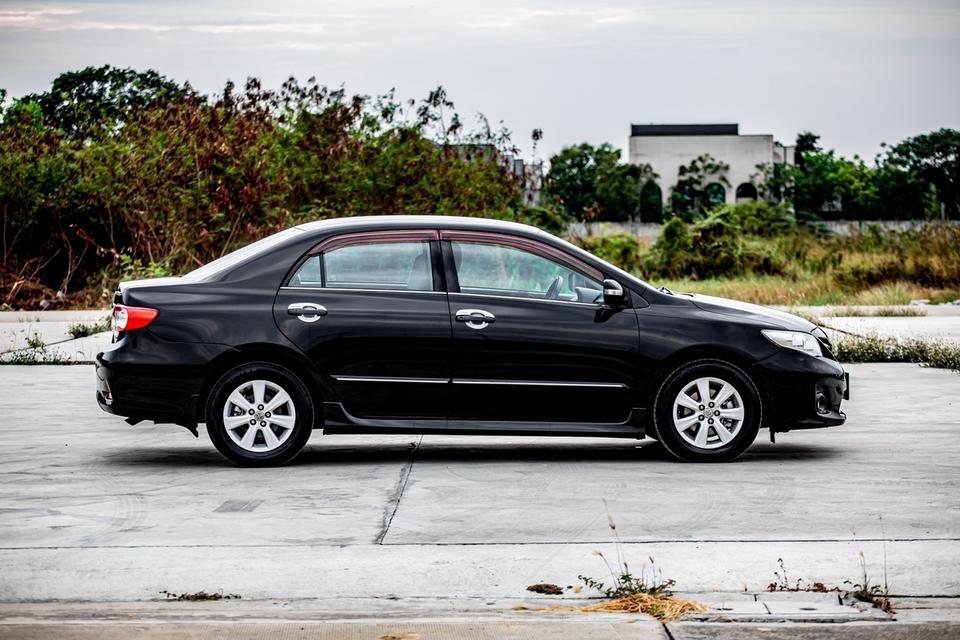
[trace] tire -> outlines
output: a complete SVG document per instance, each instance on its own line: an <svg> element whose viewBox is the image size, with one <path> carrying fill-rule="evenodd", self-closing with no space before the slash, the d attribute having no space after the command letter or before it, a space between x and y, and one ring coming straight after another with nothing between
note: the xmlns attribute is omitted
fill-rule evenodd
<svg viewBox="0 0 960 640"><path fill-rule="evenodd" d="M654 427L658 440L670 455L679 460L690 462L721 462L733 460L744 452L756 439L762 419L762 402L756 386L745 372L731 363L713 359L703 359L684 364L670 374L659 389L654 402ZM702 390L708 397L706 402L700 402Z"/></svg>
<svg viewBox="0 0 960 640"><path fill-rule="evenodd" d="M213 444L221 454L239 466L253 467L282 465L292 460L305 446L312 432L315 412L312 395L294 373L280 366L265 362L254 362L239 366L225 373L211 389L206 406L206 420L207 432Z"/></svg>

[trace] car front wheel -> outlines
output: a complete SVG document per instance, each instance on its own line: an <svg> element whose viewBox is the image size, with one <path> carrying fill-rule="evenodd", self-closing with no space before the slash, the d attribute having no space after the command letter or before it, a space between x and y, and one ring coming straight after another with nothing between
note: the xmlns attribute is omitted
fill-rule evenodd
<svg viewBox="0 0 960 640"><path fill-rule="evenodd" d="M762 404L756 386L742 370L728 362L710 359L691 362L680 367L669 375L659 390L654 404L655 428L659 441L672 456L680 460L694 462L716 462L732 460L744 452L755 440L761 423Z"/></svg>
<svg viewBox="0 0 960 640"><path fill-rule="evenodd" d="M287 369L268 363L251 363L233 369L224 374L212 389L207 403L206 420L208 434L215 447L227 458L240 466L266 466L283 464L294 458L304 447L311 434L314 417L314 407L309 393L300 380Z"/></svg>

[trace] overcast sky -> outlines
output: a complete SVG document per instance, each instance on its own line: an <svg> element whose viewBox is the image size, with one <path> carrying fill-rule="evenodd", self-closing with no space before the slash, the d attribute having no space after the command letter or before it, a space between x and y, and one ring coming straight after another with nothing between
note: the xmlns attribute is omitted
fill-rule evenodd
<svg viewBox="0 0 960 640"><path fill-rule="evenodd" d="M443 85L463 117L480 111L513 129L515 141L529 153L529 132L537 126L545 131L539 155L545 158L567 143L608 141L625 149L630 123L739 122L741 133L773 133L780 141L791 142L798 131L811 130L821 135L825 146L871 159L883 143L941 127L960 128L960 1L720 0L607 1L523 0L381 2L366 0L183 1L95 2L0 1L0 84L14 96L45 89L58 72L101 64L154 69L206 92L219 91L227 78L242 82L248 75L260 76L268 86L277 86L290 74L362 93L381 93L395 86L400 97L423 97L432 86Z"/></svg>

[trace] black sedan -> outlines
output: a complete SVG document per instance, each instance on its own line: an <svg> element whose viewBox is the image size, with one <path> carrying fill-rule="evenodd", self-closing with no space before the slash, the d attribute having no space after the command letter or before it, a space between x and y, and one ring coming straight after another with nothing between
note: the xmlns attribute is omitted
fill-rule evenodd
<svg viewBox="0 0 960 640"><path fill-rule="evenodd" d="M113 306L114 343L97 357L97 401L105 411L127 417L131 425L142 420L180 424L196 433L201 421L219 452L236 463L249 466L287 463L303 448L314 429L335 433L501 434L654 438L675 458L687 461L723 461L735 458L751 445L762 425L772 432L842 425L841 400L847 397L848 378L833 356L827 334L803 318L753 305L658 289L560 239L527 225L479 219L429 216L382 216L321 221L294 227L254 243L183 276L121 283Z"/></svg>

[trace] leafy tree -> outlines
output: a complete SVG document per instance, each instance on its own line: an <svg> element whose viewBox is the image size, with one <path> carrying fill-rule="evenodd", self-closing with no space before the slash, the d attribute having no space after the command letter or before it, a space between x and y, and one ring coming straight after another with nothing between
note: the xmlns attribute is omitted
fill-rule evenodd
<svg viewBox="0 0 960 640"><path fill-rule="evenodd" d="M933 208L928 186L918 173L907 168L903 162L889 153L885 156L878 156L873 167L855 155L852 159L838 157L833 150L825 151L816 143L820 137L805 131L797 139L797 165L769 164L758 167L759 192L767 199L788 202L793 205L799 220L806 221L827 217L839 217L852 220L887 219L913 219L929 217Z"/></svg>
<svg viewBox="0 0 960 640"><path fill-rule="evenodd" d="M935 194L928 183L914 172L886 159L878 159L878 163L872 174L875 193L874 211L864 216L869 219L891 219L904 220L927 219L939 215Z"/></svg>
<svg viewBox="0 0 960 640"><path fill-rule="evenodd" d="M803 165L795 167L792 183L792 190L788 195L801 219L819 216L836 210L838 206L837 159L833 150L804 153L803 158Z"/></svg>
<svg viewBox="0 0 960 640"><path fill-rule="evenodd" d="M482 118L475 129L465 127L441 87L421 101L399 101L391 93L372 98L325 88L312 79L304 84L289 79L278 91L264 89L255 78L240 87L228 83L220 95L206 96L190 91L167 91L154 74L109 70L57 80L49 93L18 100L0 111L0 213L2 217L3 262L0 266L0 299L9 304L23 304L61 292L87 291L84 304L95 303L103 289L108 299L117 274L182 272L290 224L324 217L365 214L404 213L461 214L526 220L556 227L554 212L522 208L522 180L505 167L504 157L515 152L507 130L494 128ZM60 102L43 101L57 92L68 97Z"/></svg>
<svg viewBox="0 0 960 640"><path fill-rule="evenodd" d="M960 130L944 128L933 132L909 138L894 146L889 152L889 162L895 166L902 167L914 173L922 179L936 188L939 201L943 204L946 214L951 218L960 218Z"/></svg>
<svg viewBox="0 0 960 640"><path fill-rule="evenodd" d="M823 152L818 143L820 136L808 131L799 133L795 142L794 157L794 165L803 170L806 165L805 157L809 154L817 154Z"/></svg>
<svg viewBox="0 0 960 640"><path fill-rule="evenodd" d="M792 192L795 167L784 163L765 163L756 166L757 172L750 177L751 181L757 189L759 198L774 202L784 202Z"/></svg>
<svg viewBox="0 0 960 640"><path fill-rule="evenodd" d="M651 177L647 179L641 190L640 213L640 219L644 222L663 222L663 211L662 190Z"/></svg>
<svg viewBox="0 0 960 640"><path fill-rule="evenodd" d="M620 162L620 151L608 143L594 147L586 142L575 146L566 147L551 159L551 166L546 178L545 194L572 216L582 220L624 221L636 217L640 211L642 186L655 175L649 165L624 164Z"/></svg>
<svg viewBox="0 0 960 640"><path fill-rule="evenodd" d="M726 175L730 165L715 159L709 154L703 154L694 159L690 163L679 168L677 182L672 189L670 198L671 212L689 222L722 202L717 202L716 188L712 185L720 185L727 189L731 187Z"/></svg>
<svg viewBox="0 0 960 640"><path fill-rule="evenodd" d="M25 96L20 101L39 104L46 125L62 131L68 138L83 139L94 135L104 128L114 127L128 116L132 110L145 108L162 97L172 97L191 93L190 85L181 86L152 70L141 72L128 68L123 69L105 65L100 67L87 67L81 70L64 73L55 78L49 91Z"/></svg>

